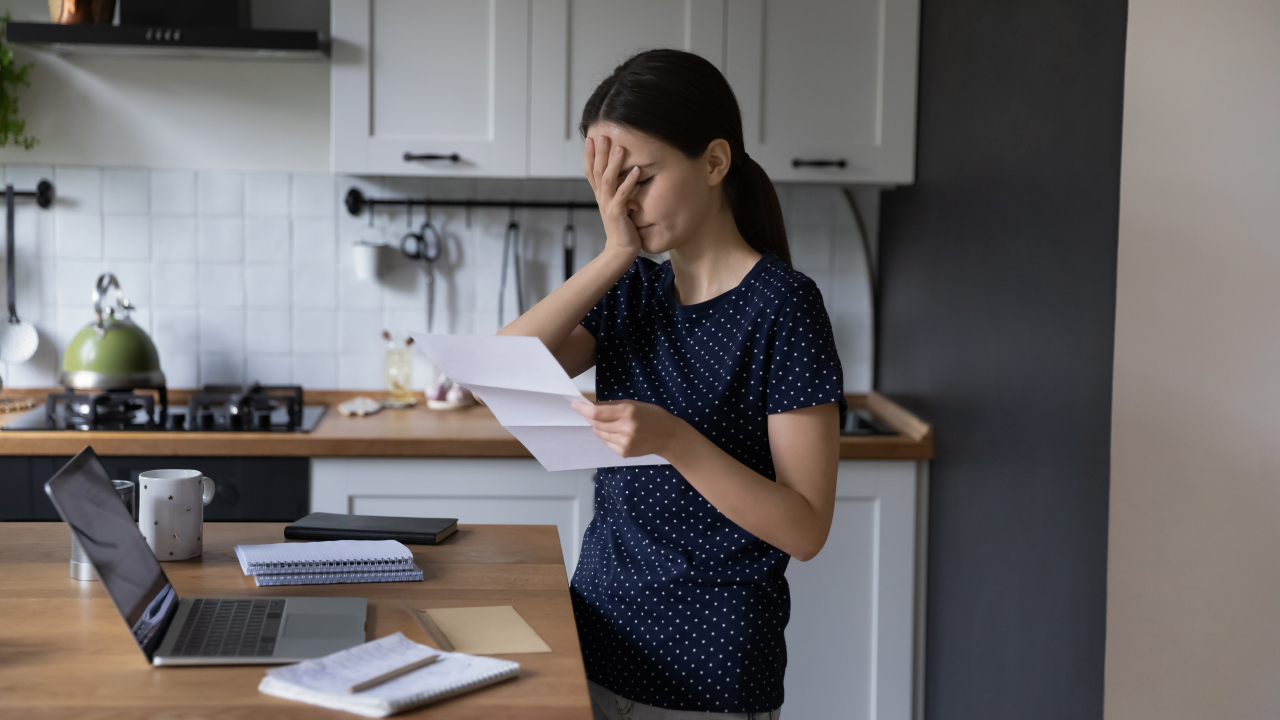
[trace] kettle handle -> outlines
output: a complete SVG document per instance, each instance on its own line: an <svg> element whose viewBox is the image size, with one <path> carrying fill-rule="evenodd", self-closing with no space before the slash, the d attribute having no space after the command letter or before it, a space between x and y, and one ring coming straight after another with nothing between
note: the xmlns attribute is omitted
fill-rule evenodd
<svg viewBox="0 0 1280 720"><path fill-rule="evenodd" d="M114 315L115 309L130 310L134 308L124 296L120 287L118 280L113 274L108 272L100 275L97 279L93 293L93 300L95 316L95 326L101 333L104 329L104 319L103 296L111 289L115 289L115 296L116 308L107 308L106 313Z"/></svg>

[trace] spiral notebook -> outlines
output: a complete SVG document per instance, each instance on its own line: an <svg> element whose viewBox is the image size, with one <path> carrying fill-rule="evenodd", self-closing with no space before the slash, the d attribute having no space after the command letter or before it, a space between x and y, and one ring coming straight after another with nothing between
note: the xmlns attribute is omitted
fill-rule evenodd
<svg viewBox="0 0 1280 720"><path fill-rule="evenodd" d="M472 691L519 675L520 664L512 661L441 651L414 642L398 633L323 657L269 670L259 686L260 693L372 717L382 717ZM344 692L342 688L348 688L433 654L440 655L435 662L359 692Z"/></svg>
<svg viewBox="0 0 1280 720"><path fill-rule="evenodd" d="M412 552L400 542L392 540L370 541L338 540L306 543L285 543L235 546L235 551L245 575L253 576L257 586L375 582L421 581L424 573L414 563Z"/></svg>

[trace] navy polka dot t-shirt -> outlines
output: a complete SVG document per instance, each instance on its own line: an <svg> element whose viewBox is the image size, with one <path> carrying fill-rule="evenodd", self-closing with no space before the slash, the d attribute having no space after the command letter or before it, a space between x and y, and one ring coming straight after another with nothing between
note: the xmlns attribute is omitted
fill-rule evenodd
<svg viewBox="0 0 1280 720"><path fill-rule="evenodd" d="M628 699L662 708L714 712L763 712L782 706L786 655L784 632L791 608L785 573L789 556L740 528L704 499L671 465L599 468L595 490L595 515L588 528L570 589L588 678ZM739 462L771 480L776 480L768 439L767 415L834 402L846 412L841 367L820 292L812 280L766 253L737 287L706 302L682 306L675 301L672 267L640 257L581 323L596 337L598 399L630 399L657 404L686 421Z"/></svg>

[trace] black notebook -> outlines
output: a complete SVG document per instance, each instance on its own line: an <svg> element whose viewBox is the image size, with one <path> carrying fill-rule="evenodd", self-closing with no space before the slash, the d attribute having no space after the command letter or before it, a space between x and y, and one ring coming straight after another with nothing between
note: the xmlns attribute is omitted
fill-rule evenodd
<svg viewBox="0 0 1280 720"><path fill-rule="evenodd" d="M457 531L457 520L448 518L419 518L349 515L320 512L314 512L285 527L284 532L285 539L304 540L396 540L404 543L434 545Z"/></svg>

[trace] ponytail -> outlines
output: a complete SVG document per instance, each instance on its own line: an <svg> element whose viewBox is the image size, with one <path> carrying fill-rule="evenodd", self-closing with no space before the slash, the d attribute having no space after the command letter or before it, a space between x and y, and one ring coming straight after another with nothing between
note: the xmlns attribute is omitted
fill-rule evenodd
<svg viewBox="0 0 1280 720"><path fill-rule="evenodd" d="M736 225L747 244L759 253L772 253L790 268L791 258L781 207L773 183L760 165L748 157L744 146L741 116L737 100L726 79L714 65L696 54L668 49L641 52L622 63L595 90L586 103L579 129L584 138L593 124L604 121L626 126L664 141L691 158L700 158L713 140L723 138L730 146L731 163L722 185Z"/></svg>
<svg viewBox="0 0 1280 720"><path fill-rule="evenodd" d="M749 246L761 254L771 253L791 268L792 262L780 202L772 182L765 170L743 151L736 181L728 190L735 223ZM731 170L740 163L731 161Z"/></svg>

